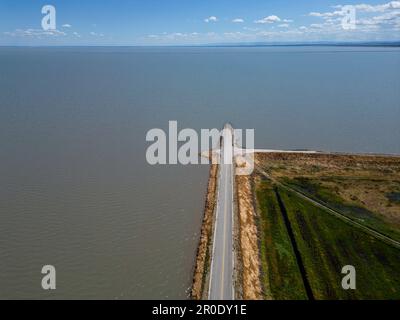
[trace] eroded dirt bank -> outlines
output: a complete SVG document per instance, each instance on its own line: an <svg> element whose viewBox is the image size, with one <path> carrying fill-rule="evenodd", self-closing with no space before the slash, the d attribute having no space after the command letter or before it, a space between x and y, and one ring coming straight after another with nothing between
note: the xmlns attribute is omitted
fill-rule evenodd
<svg viewBox="0 0 400 320"><path fill-rule="evenodd" d="M191 293L191 298L197 300L205 298L204 296L207 283L206 281L209 269L211 250L212 229L213 223L213 218L216 202L216 192L217 184L218 164L211 164L205 204L203 221L198 249Z"/></svg>

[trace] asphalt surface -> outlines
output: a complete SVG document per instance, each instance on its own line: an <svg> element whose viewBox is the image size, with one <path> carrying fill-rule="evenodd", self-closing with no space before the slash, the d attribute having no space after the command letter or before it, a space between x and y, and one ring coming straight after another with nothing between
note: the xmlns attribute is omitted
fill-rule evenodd
<svg viewBox="0 0 400 320"><path fill-rule="evenodd" d="M221 152L220 169L218 183L217 203L213 241L213 247L211 263L209 293L209 300L234 300L233 277L234 259L233 246L233 181L232 148L232 133L229 126L225 126L226 132L222 141Z"/></svg>

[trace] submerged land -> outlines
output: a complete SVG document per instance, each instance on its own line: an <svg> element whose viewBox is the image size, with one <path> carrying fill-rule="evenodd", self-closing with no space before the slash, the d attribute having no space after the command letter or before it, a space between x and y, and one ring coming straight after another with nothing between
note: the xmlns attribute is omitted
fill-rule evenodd
<svg viewBox="0 0 400 320"><path fill-rule="evenodd" d="M309 154L276 152L272 153L256 153L255 158L255 169L251 176L237 176L235 181L236 205L234 214L237 220L236 250L238 259L236 266L236 298L251 299L275 299L279 300L298 299L400 299L400 156L330 154L322 153ZM356 290L342 288L342 268L347 265L353 265L356 271ZM207 279L207 249L203 255L203 277ZM211 242L212 220L208 210L208 229L207 238ZM215 196L215 187L211 188L214 193L208 193L207 202ZM198 291L192 298L205 298ZM203 285L201 290L208 290Z"/></svg>

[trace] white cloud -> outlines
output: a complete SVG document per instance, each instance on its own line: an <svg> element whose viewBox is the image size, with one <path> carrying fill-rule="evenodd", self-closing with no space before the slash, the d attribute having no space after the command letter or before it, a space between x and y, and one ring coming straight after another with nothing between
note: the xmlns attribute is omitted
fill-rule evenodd
<svg viewBox="0 0 400 320"><path fill-rule="evenodd" d="M215 16L211 16L209 17L204 19L204 20L206 23L213 22L217 22L218 20L219 19Z"/></svg>
<svg viewBox="0 0 400 320"><path fill-rule="evenodd" d="M363 4L364 3L352 5L356 10L356 29L354 32L362 33L375 32L379 30L386 31L390 30L395 31L395 27L400 21L400 1L391 1L386 3L377 5ZM324 20L324 24L313 24L309 27L313 29L322 29L328 31L336 30L336 32L340 31L341 23L342 18L345 14L343 5L332 6L335 10L328 12L321 13L319 12L310 12L308 16L318 17Z"/></svg>
<svg viewBox="0 0 400 320"><path fill-rule="evenodd" d="M319 12L311 12L310 11L309 16L325 18L329 18L338 16L342 16L344 15L344 11L340 10L335 10L337 11L321 13Z"/></svg>
<svg viewBox="0 0 400 320"><path fill-rule="evenodd" d="M357 25L365 26L369 26L376 25L374 26L395 25L399 23L400 23L400 11L393 11L385 13L384 13L380 15L371 17L357 19L356 24Z"/></svg>
<svg viewBox="0 0 400 320"><path fill-rule="evenodd" d="M323 28L324 26L324 24L312 24L311 23L310 28L319 29Z"/></svg>
<svg viewBox="0 0 400 320"><path fill-rule="evenodd" d="M198 44L211 43L220 43L239 40L248 41L318 41L322 40L333 41L352 41L385 40L389 39L398 40L400 28L400 1L392 1L387 3L379 5L374 5L356 4L356 29L352 30L344 30L342 24L342 19L345 14L342 10L343 6L328 7L328 10L320 12L311 12L307 15L318 18L306 25L294 26L291 19L284 19L275 15L270 15L253 22L259 25L253 25L254 28L244 25L240 32L227 30L226 32L216 33L212 32L206 33L186 33L182 32L157 34L147 36L147 39L157 43L194 43ZM231 23L242 23L246 20L240 16L230 20ZM206 22L214 22L219 21L216 17L212 16L203 20Z"/></svg>
<svg viewBox="0 0 400 320"><path fill-rule="evenodd" d="M374 5L366 4L355 4L354 6L356 10L363 12L384 12L388 10L396 9L400 9L400 1L390 1L390 2L383 4ZM338 6L334 6L334 8L342 9L344 5L336 5Z"/></svg>
<svg viewBox="0 0 400 320"><path fill-rule="evenodd" d="M275 35L277 33L273 32L265 31L261 31L257 33L257 36L266 37L270 37Z"/></svg>
<svg viewBox="0 0 400 320"><path fill-rule="evenodd" d="M240 32L225 32L223 35L223 36L226 40L230 41L234 40L234 41L250 39L254 37L254 35L246 33Z"/></svg>
<svg viewBox="0 0 400 320"><path fill-rule="evenodd" d="M172 41L176 40L193 38L197 36L198 34L197 32L187 33L180 32L168 33L164 32L161 34L151 34L147 36L147 37L151 39L155 39L164 41L167 40Z"/></svg>
<svg viewBox="0 0 400 320"><path fill-rule="evenodd" d="M153 34L147 35L146 39L152 43L162 44L177 43L193 43L197 44L206 43L211 43L227 41L248 40L255 40L255 33L249 33L236 31L234 32L226 32L222 33L210 32L201 33L195 32L188 33L180 32L169 33Z"/></svg>
<svg viewBox="0 0 400 320"><path fill-rule="evenodd" d="M77 32L73 32L73 35L79 38L82 36Z"/></svg>
<svg viewBox="0 0 400 320"><path fill-rule="evenodd" d="M231 21L234 23L243 23L244 21L244 19L240 18L236 18Z"/></svg>
<svg viewBox="0 0 400 320"><path fill-rule="evenodd" d="M282 20L277 16L275 15L272 15L265 17L259 20L253 21L256 23L264 24L268 23L272 23L279 22Z"/></svg>
<svg viewBox="0 0 400 320"><path fill-rule="evenodd" d="M92 36L95 36L102 37L105 35L102 33L98 33L91 31L93 32L88 33Z"/></svg>
<svg viewBox="0 0 400 320"><path fill-rule="evenodd" d="M243 28L244 30L249 31L255 32L261 30L258 28L244 27Z"/></svg>
<svg viewBox="0 0 400 320"><path fill-rule="evenodd" d="M73 26L69 24L63 24L62 27L65 28L70 28Z"/></svg>
<svg viewBox="0 0 400 320"><path fill-rule="evenodd" d="M64 36L68 35L65 32L57 30L58 29L52 30L34 29L30 28L28 29L16 29L15 31L9 32L4 32L4 34L9 36L16 37L36 37L40 38L44 36L52 36L56 37L60 36Z"/></svg>
<svg viewBox="0 0 400 320"><path fill-rule="evenodd" d="M352 5L355 9L357 13L378 13L378 12L382 13L393 10L400 9L400 1L393 1L383 4L376 5L364 4L358 4ZM310 12L308 16L319 17L326 19L331 19L329 18L344 16L345 12L343 11L344 5L337 5L332 8L339 9L331 12L323 12L325 13L317 12Z"/></svg>

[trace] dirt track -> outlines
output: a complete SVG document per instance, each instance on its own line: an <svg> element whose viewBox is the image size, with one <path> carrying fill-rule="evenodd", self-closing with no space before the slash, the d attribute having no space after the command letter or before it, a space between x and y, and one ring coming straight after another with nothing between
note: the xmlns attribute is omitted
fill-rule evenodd
<svg viewBox="0 0 400 320"><path fill-rule="evenodd" d="M239 235L241 258L241 270L240 271L242 280L243 292L243 299L248 300L257 300L262 299L262 293L260 279L260 267L258 241L256 222L251 185L251 177L247 176L236 176L238 206L239 214Z"/></svg>

